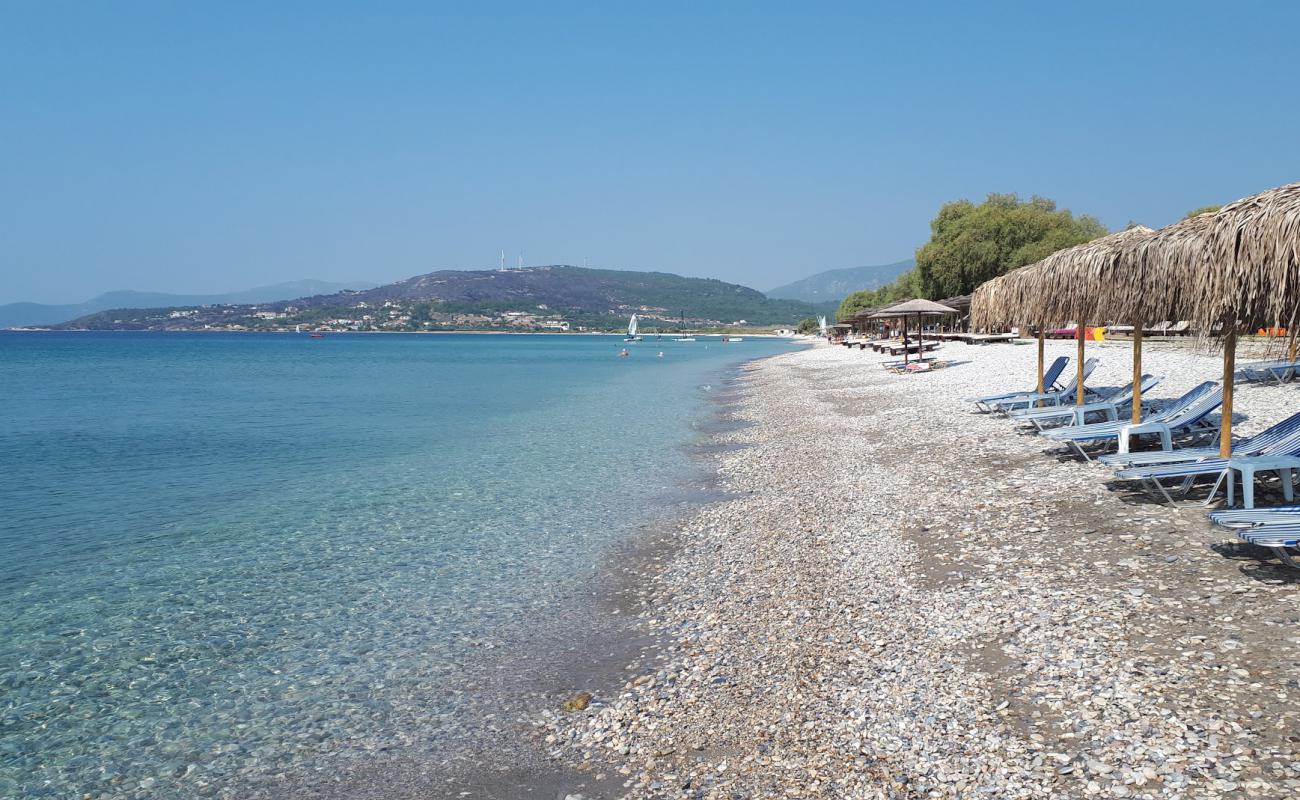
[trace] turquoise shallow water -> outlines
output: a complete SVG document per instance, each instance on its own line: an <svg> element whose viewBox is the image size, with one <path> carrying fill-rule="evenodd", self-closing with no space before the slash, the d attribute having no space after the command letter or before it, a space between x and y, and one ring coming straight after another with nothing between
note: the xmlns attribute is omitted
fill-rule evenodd
<svg viewBox="0 0 1300 800"><path fill-rule="evenodd" d="M297 335L0 333L0 552L0 796L99 797L275 796L283 776L331 772L381 751L433 752L464 733L457 722L481 694L493 651L516 648L538 629L572 611L602 559L656 514L670 513L694 473L684 450L715 386L741 361L791 349L783 340L639 342L624 359L616 337L339 335L316 341Z"/></svg>

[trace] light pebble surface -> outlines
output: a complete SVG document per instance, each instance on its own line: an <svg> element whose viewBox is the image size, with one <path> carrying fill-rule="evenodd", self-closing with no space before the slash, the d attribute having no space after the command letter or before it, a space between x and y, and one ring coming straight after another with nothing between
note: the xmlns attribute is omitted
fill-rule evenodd
<svg viewBox="0 0 1300 800"><path fill-rule="evenodd" d="M621 775L626 798L1215 797L1300 797L1300 575L1209 525L1201 508L1171 508L1137 492L1107 487L1108 468L1071 459L1040 437L1018 434L1009 420L974 413L966 398L1032 384L1036 348L1022 345L949 345L940 352L953 366L920 376L885 373L876 354L822 344L747 367L734 417L753 424L718 437L740 447L719 454L722 485L735 496L682 520L675 557L645 585L643 623L665 642L658 665L631 671L621 691L572 714L550 709L533 722L555 760L599 774ZM1166 377L1152 396L1166 399L1220 373L1220 359L1181 344L1148 343L1145 370ZM1242 386L1235 401L1245 434L1300 410L1296 386ZM1090 384L1119 386L1131 376L1130 347L1119 342L1088 345L1102 363ZM1074 355L1074 342L1052 342L1047 356Z"/></svg>

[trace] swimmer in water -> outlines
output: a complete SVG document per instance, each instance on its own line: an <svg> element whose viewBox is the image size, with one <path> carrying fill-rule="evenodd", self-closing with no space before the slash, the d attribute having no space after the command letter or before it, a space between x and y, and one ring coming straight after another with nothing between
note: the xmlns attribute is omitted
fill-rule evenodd
<svg viewBox="0 0 1300 800"><path fill-rule="evenodd" d="M664 355L663 351L659 351L657 354L657 357L662 358L664 357Z"/></svg>
<svg viewBox="0 0 1300 800"><path fill-rule="evenodd" d="M625 347L619 354L620 357L627 357L629 356L629 352Z"/></svg>

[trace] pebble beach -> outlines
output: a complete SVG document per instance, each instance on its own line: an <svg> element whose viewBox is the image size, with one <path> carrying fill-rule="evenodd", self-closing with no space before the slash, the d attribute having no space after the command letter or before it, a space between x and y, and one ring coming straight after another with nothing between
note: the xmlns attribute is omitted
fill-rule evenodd
<svg viewBox="0 0 1300 800"><path fill-rule="evenodd" d="M693 511L673 529L670 555L642 582L633 607L643 631L660 643L651 657L628 664L616 685L538 713L529 723L552 762L586 775L610 794L559 793L560 800L611 798L1295 797L1300 788L1300 573L1208 524L1203 506L1169 507L1135 487L1114 485L1109 468L1070 457L1055 443L1023 433L1008 419L975 413L968 397L1030 387L1036 358L1034 346L945 344L938 353L951 365L927 374L897 375L882 370L878 353L821 344L746 366L729 413L740 424L714 436L720 483L730 498ZM1220 358L1185 343L1147 342L1144 370L1165 378L1148 398L1168 399L1221 374ZM1242 385L1235 396L1240 435L1250 434L1300 410L1297 386ZM1101 364L1089 385L1120 386L1132 377L1129 343L1088 343ZM1047 356L1074 355L1074 342L1048 342ZM1277 502L1262 489L1259 505Z"/></svg>

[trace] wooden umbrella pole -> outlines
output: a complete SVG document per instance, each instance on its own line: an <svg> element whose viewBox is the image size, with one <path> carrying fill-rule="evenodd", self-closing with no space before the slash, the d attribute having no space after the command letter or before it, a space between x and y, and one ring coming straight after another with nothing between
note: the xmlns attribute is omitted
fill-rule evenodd
<svg viewBox="0 0 1300 800"><path fill-rule="evenodd" d="M1288 363L1295 364L1297 360L1297 331L1293 324L1287 331L1289 336L1288 351ZM1287 380L1293 380L1296 374L1296 370L1292 369L1287 372Z"/></svg>
<svg viewBox="0 0 1300 800"><path fill-rule="evenodd" d="M1236 335L1235 320L1230 325L1224 341L1223 368L1223 391L1222 414L1220 441L1220 458L1230 458L1232 451L1232 425Z"/></svg>
<svg viewBox="0 0 1300 800"><path fill-rule="evenodd" d="M1086 326L1083 320L1076 322L1077 352L1077 375L1076 404L1080 406L1084 405L1085 397L1084 381L1085 379L1084 362L1085 358L1085 330Z"/></svg>
<svg viewBox="0 0 1300 800"><path fill-rule="evenodd" d="M909 350L908 319L905 314L902 318L902 342L904 353L904 365L907 366L909 362Z"/></svg>
<svg viewBox="0 0 1300 800"><path fill-rule="evenodd" d="M1133 393L1131 421L1134 425L1141 423L1142 417L1142 324L1136 324L1133 331Z"/></svg>
<svg viewBox="0 0 1300 800"><path fill-rule="evenodd" d="M1044 393L1046 389L1044 381L1045 375L1045 351L1044 347L1045 335L1042 329L1040 328L1037 335L1037 393Z"/></svg>

